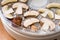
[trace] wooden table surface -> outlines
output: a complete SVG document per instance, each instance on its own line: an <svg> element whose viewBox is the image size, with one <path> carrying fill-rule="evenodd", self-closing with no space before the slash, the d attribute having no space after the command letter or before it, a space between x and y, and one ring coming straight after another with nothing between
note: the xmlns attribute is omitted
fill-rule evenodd
<svg viewBox="0 0 60 40"><path fill-rule="evenodd" d="M4 28L0 19L0 40L16 40L8 34Z"/></svg>

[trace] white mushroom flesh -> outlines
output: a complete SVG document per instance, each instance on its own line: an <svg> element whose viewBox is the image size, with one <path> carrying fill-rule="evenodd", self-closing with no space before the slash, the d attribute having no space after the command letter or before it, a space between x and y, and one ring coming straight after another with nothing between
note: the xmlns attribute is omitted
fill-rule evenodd
<svg viewBox="0 0 60 40"><path fill-rule="evenodd" d="M55 14L55 19L60 19L60 15Z"/></svg>
<svg viewBox="0 0 60 40"><path fill-rule="evenodd" d="M13 4L12 8L22 7L23 8L28 9L28 6L26 4L22 3L18 3L20 2Z"/></svg>
<svg viewBox="0 0 60 40"><path fill-rule="evenodd" d="M60 8L60 3L51 3L47 5L47 8Z"/></svg>
<svg viewBox="0 0 60 40"><path fill-rule="evenodd" d="M24 14L25 17L30 16L35 16L35 17L39 15L40 14L36 11L29 11L25 13Z"/></svg>
<svg viewBox="0 0 60 40"><path fill-rule="evenodd" d="M27 2L27 0L18 0L22 2Z"/></svg>
<svg viewBox="0 0 60 40"><path fill-rule="evenodd" d="M9 18L13 18L14 17L10 14L14 12L12 8L8 8L8 5L4 5L6 6L2 7L3 15L4 13L5 17Z"/></svg>
<svg viewBox="0 0 60 40"><path fill-rule="evenodd" d="M35 22L39 22L39 20L35 18L30 18L24 21L24 26L27 27L32 24L37 23Z"/></svg>
<svg viewBox="0 0 60 40"><path fill-rule="evenodd" d="M22 8L20 7L19 6L16 10L15 14L22 14L23 12L22 13Z"/></svg>
<svg viewBox="0 0 60 40"><path fill-rule="evenodd" d="M24 13L23 12L22 8L23 10L23 8L27 10L28 8L28 6L26 4L22 3L15 3L15 5L14 3L12 7L14 8L18 8L17 9L15 13L20 14Z"/></svg>
<svg viewBox="0 0 60 40"><path fill-rule="evenodd" d="M17 2L17 0L2 0L1 5L4 5L11 2Z"/></svg>
<svg viewBox="0 0 60 40"><path fill-rule="evenodd" d="M48 29L48 26L50 30L54 30L55 28L55 23L50 20L46 18L42 18L41 20L44 24L43 23L42 29L44 29L45 31ZM46 29L46 30L45 30L45 29Z"/></svg>
<svg viewBox="0 0 60 40"><path fill-rule="evenodd" d="M60 9L56 9L56 14L59 15L60 15Z"/></svg>
<svg viewBox="0 0 60 40"><path fill-rule="evenodd" d="M40 8L42 9L40 9L38 11L43 13L41 14L44 18L45 17L48 15L49 18L54 18L54 14L51 10Z"/></svg>

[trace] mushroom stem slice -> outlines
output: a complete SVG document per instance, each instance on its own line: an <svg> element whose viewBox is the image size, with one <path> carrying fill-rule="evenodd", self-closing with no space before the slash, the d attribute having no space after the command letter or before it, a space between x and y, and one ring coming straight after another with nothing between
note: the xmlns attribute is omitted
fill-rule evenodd
<svg viewBox="0 0 60 40"><path fill-rule="evenodd" d="M55 19L60 19L60 15L55 14Z"/></svg>
<svg viewBox="0 0 60 40"><path fill-rule="evenodd" d="M24 14L25 17L30 16L35 16L35 17L39 15L40 14L36 11L29 11L25 13Z"/></svg>
<svg viewBox="0 0 60 40"><path fill-rule="evenodd" d="M17 0L2 0L1 5L4 5L11 2L17 2Z"/></svg>
<svg viewBox="0 0 60 40"><path fill-rule="evenodd" d="M48 26L50 30L54 30L55 28L55 23L50 20L46 18L42 18L41 20L44 24L43 23L42 29L44 29L46 31L45 29L49 30L48 29ZM44 28L44 27L45 27L46 28Z"/></svg>
<svg viewBox="0 0 60 40"><path fill-rule="evenodd" d="M30 18L24 21L24 26L27 27L37 22L39 22L39 20L35 18Z"/></svg>
<svg viewBox="0 0 60 40"><path fill-rule="evenodd" d="M60 3L51 3L47 5L47 8L60 8Z"/></svg>
<svg viewBox="0 0 60 40"><path fill-rule="evenodd" d="M20 7L19 6L16 10L15 14L22 14L22 8Z"/></svg>
<svg viewBox="0 0 60 40"><path fill-rule="evenodd" d="M26 4L22 3L18 3L20 2L13 4L12 8L16 8L20 7L23 8L28 9L28 6Z"/></svg>
<svg viewBox="0 0 60 40"><path fill-rule="evenodd" d="M13 4L12 8L17 8L16 12L14 13L17 14L22 14L23 12L23 8L27 10L28 8L28 6L26 4L22 3L18 3L20 2Z"/></svg>
<svg viewBox="0 0 60 40"><path fill-rule="evenodd" d="M48 15L49 18L54 18L54 13L50 10L42 8L41 7L38 11L41 13L44 13L40 15L44 16L42 17L46 17Z"/></svg>
<svg viewBox="0 0 60 40"><path fill-rule="evenodd" d="M41 28L41 30L46 31L49 29L49 24L48 23L44 23L44 24Z"/></svg>
<svg viewBox="0 0 60 40"><path fill-rule="evenodd" d="M48 13L46 10L42 15L41 13L41 16L46 17Z"/></svg>

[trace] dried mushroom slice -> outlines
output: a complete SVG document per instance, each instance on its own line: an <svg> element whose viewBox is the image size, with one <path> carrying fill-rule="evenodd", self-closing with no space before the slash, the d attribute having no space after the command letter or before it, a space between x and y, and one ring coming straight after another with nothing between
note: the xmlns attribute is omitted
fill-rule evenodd
<svg viewBox="0 0 60 40"><path fill-rule="evenodd" d="M31 31L36 32L38 29L39 28L34 25L31 25Z"/></svg>
<svg viewBox="0 0 60 40"><path fill-rule="evenodd" d="M44 23L41 28L41 30L47 31L49 29L50 30L54 30L55 28L55 23L50 20L46 18L42 18L40 21Z"/></svg>
<svg viewBox="0 0 60 40"><path fill-rule="evenodd" d="M24 13L24 17L32 16L36 17L40 14L36 11L28 11Z"/></svg>
<svg viewBox="0 0 60 40"><path fill-rule="evenodd" d="M16 24L17 25L21 26L22 18L20 17L16 17L12 19L12 22Z"/></svg>
<svg viewBox="0 0 60 40"><path fill-rule="evenodd" d="M28 6L26 4L22 3L17 2L19 3L14 3L12 7L13 8L17 8L16 13L15 11L15 15L17 13L18 14L22 14L23 12L23 8L27 10L28 8Z"/></svg>
<svg viewBox="0 0 60 40"><path fill-rule="evenodd" d="M54 13L50 10L42 8L41 7L38 11L43 14L40 14L44 17L46 17L48 14L48 17L52 19L53 17L54 19Z"/></svg>
<svg viewBox="0 0 60 40"><path fill-rule="evenodd" d="M55 14L55 19L60 19L60 15Z"/></svg>
<svg viewBox="0 0 60 40"><path fill-rule="evenodd" d="M10 19L13 18L12 14L10 14L14 12L12 8L8 8L8 5L6 5L2 7L2 9L4 16Z"/></svg>
<svg viewBox="0 0 60 40"><path fill-rule="evenodd" d="M51 3L47 5L47 8L60 8L60 3Z"/></svg>
<svg viewBox="0 0 60 40"><path fill-rule="evenodd" d="M18 0L22 2L27 2L29 0Z"/></svg>
<svg viewBox="0 0 60 40"><path fill-rule="evenodd" d="M11 2L17 2L17 0L2 0L1 5L4 5Z"/></svg>
<svg viewBox="0 0 60 40"><path fill-rule="evenodd" d="M56 14L59 15L60 15L60 9L56 9Z"/></svg>
<svg viewBox="0 0 60 40"><path fill-rule="evenodd" d="M24 26L27 27L37 22L38 22L40 21L36 18L28 18L30 19L26 19L24 22Z"/></svg>

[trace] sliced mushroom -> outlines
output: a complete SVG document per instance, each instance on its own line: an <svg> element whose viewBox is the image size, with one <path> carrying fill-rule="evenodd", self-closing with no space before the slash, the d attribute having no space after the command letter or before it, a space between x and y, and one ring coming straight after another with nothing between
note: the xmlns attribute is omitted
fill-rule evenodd
<svg viewBox="0 0 60 40"><path fill-rule="evenodd" d="M22 12L23 10L22 11L23 8L27 10L28 8L28 6L26 4L22 3L18 3L20 2L13 4L12 8L17 8L17 9L15 13L20 14L24 13Z"/></svg>
<svg viewBox="0 0 60 40"><path fill-rule="evenodd" d="M24 17L30 16L34 16L35 17L39 15L40 14L36 11L29 11L25 13L24 12Z"/></svg>
<svg viewBox="0 0 60 40"><path fill-rule="evenodd" d="M14 18L14 16L10 14L4 14L5 17L10 19Z"/></svg>
<svg viewBox="0 0 60 40"><path fill-rule="evenodd" d="M17 2L17 0L2 0L1 5L4 5L11 2Z"/></svg>
<svg viewBox="0 0 60 40"><path fill-rule="evenodd" d="M39 22L39 20L35 18L29 18L30 19L26 19L24 22L24 26L27 27L37 22Z"/></svg>
<svg viewBox="0 0 60 40"><path fill-rule="evenodd" d="M55 28L55 23L50 20L46 18L43 18L39 21L41 21L45 24L43 24L41 29L45 30L45 31L49 29L52 30L56 29Z"/></svg>
<svg viewBox="0 0 60 40"><path fill-rule="evenodd" d="M43 13L49 9L40 8L38 11L41 13Z"/></svg>
<svg viewBox="0 0 60 40"><path fill-rule="evenodd" d="M8 5L4 5L6 6L2 7L3 15L4 13L5 17L10 18L10 19L14 17L10 14L14 12L12 8L8 8Z"/></svg>
<svg viewBox="0 0 60 40"><path fill-rule="evenodd" d="M23 8L28 9L28 6L26 4L22 3L18 3L20 2L13 4L12 8L22 7Z"/></svg>
<svg viewBox="0 0 60 40"><path fill-rule="evenodd" d="M55 19L60 19L60 15L55 14Z"/></svg>
<svg viewBox="0 0 60 40"><path fill-rule="evenodd" d="M48 13L48 17L52 19L53 17L54 19L54 13L53 12L49 10Z"/></svg>
<svg viewBox="0 0 60 40"><path fill-rule="evenodd" d="M60 8L60 3L51 3L47 5L47 8Z"/></svg>
<svg viewBox="0 0 60 40"><path fill-rule="evenodd" d="M60 9L57 9L56 12L57 15L60 15Z"/></svg>
<svg viewBox="0 0 60 40"><path fill-rule="evenodd" d="M17 25L21 26L22 18L20 17L16 17L12 19L12 22L16 24Z"/></svg>
<svg viewBox="0 0 60 40"><path fill-rule="evenodd" d="M18 0L22 2L27 2L29 0Z"/></svg>
<svg viewBox="0 0 60 40"><path fill-rule="evenodd" d="M46 17L48 14L48 17L52 19L53 17L54 19L54 13L50 10L42 8L38 10L40 12L44 14L40 14L44 17Z"/></svg>

